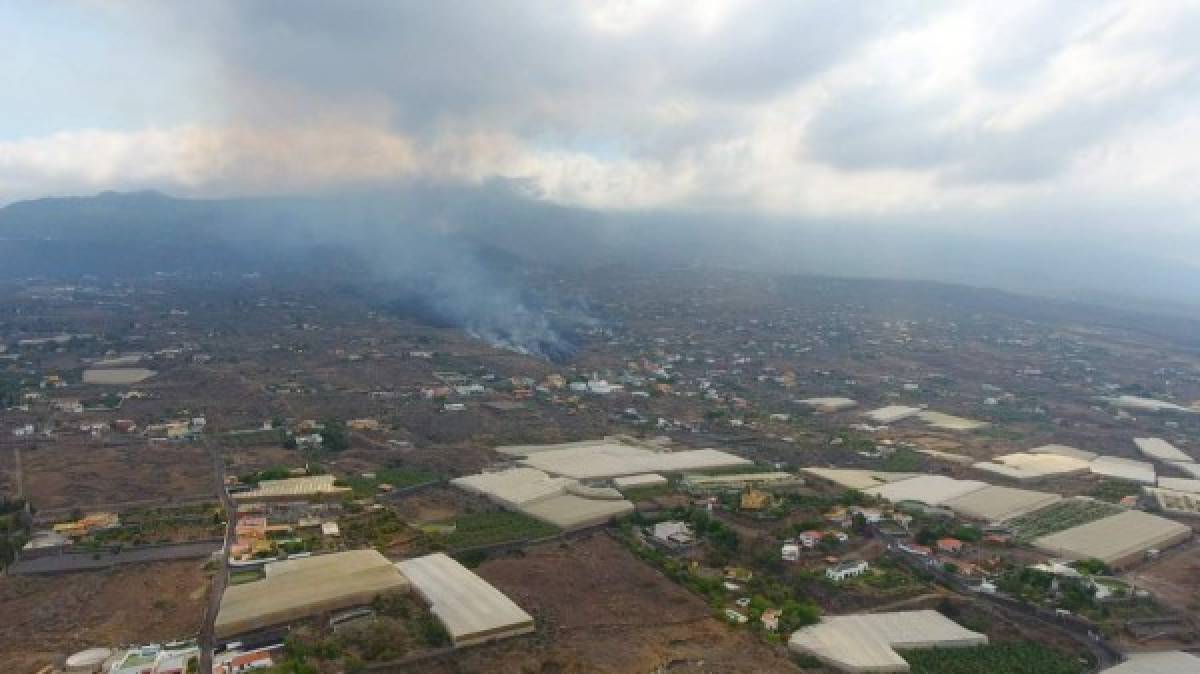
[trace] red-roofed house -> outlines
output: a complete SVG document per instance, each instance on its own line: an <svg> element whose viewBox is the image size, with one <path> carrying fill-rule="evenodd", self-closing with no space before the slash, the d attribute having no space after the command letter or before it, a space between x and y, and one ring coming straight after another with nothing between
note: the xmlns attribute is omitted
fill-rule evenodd
<svg viewBox="0 0 1200 674"><path fill-rule="evenodd" d="M937 549L941 552L953 554L957 554L961 553L964 545L962 541L958 539L950 537L939 539L936 543Z"/></svg>

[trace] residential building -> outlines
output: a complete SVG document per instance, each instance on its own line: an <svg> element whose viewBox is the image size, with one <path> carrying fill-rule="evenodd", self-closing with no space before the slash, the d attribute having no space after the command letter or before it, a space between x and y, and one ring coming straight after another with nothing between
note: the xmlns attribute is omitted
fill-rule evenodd
<svg viewBox="0 0 1200 674"><path fill-rule="evenodd" d="M851 577L859 576L866 572L869 567L868 562L861 560L845 560L826 570L826 577L832 581L839 582Z"/></svg>
<svg viewBox="0 0 1200 674"><path fill-rule="evenodd" d="M963 549L964 543L960 540L950 537L949 537L936 540L936 546L938 551L956 555L961 553Z"/></svg>
<svg viewBox="0 0 1200 674"><path fill-rule="evenodd" d="M691 545L695 540L694 534L691 528L687 523L679 521L669 521L656 523L653 528L653 537L661 543L672 545Z"/></svg>

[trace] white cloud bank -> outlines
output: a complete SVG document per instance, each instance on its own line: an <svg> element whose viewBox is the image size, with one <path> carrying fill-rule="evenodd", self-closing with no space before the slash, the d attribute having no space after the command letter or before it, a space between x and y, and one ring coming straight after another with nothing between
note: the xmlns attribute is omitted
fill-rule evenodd
<svg viewBox="0 0 1200 674"><path fill-rule="evenodd" d="M1081 203L1124 214L1099 225L1127 236L1148 230L1194 236L1200 175L1200 6L1193 2L1152 1L967 3L721 2L660 2L362 3L351 7L305 2L100 7L137 27L194 25L193 38L179 38L179 53L214 63L224 82L221 121L165 120L159 127L124 130L76 128L0 142L0 201L57 193L154 187L191 195L239 195L337 189L415 179L481 183L493 177L521 179L550 201L604 209L713 209L810 217L913 218L955 215L960 228L1031 208L1067 212Z"/></svg>

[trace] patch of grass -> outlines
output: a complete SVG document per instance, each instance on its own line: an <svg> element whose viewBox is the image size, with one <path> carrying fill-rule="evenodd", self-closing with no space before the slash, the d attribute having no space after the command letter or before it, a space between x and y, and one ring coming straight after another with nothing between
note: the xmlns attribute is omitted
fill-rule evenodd
<svg viewBox="0 0 1200 674"><path fill-rule="evenodd" d="M262 571L255 569L241 570L230 572L229 585L237 585L260 580L264 577Z"/></svg>
<svg viewBox="0 0 1200 674"><path fill-rule="evenodd" d="M995 674L1001 672L1026 672L1042 674L1079 674L1087 670L1087 665L1075 658L1037 643L1022 642L995 644L966 648L907 651L900 653L909 663L911 674Z"/></svg>
<svg viewBox="0 0 1200 674"><path fill-rule="evenodd" d="M890 472L917 472L921 471L925 464L924 457L911 449L901 448L894 452L884 460L880 470Z"/></svg>
<svg viewBox="0 0 1200 674"><path fill-rule="evenodd" d="M355 498L362 498L374 495L378 490L379 485L386 484L398 489L440 480L438 475L428 472L404 468L389 468L375 472L374 478L366 478L361 476L345 478L339 481L352 489Z"/></svg>
<svg viewBox="0 0 1200 674"><path fill-rule="evenodd" d="M553 535L559 532L556 527L518 513L502 511L500 512L474 513L460 516L455 520L455 531L445 536L445 543L452 551L498 543L539 538Z"/></svg>
<svg viewBox="0 0 1200 674"><path fill-rule="evenodd" d="M1116 503L1127 496L1140 494L1140 487L1136 484L1125 481L1106 479L1095 485L1087 494L1093 498L1112 503Z"/></svg>
<svg viewBox="0 0 1200 674"><path fill-rule="evenodd" d="M1123 508L1109 503L1087 499L1067 499L1013 519L1007 523L1018 539L1025 541L1031 540L1123 512Z"/></svg>
<svg viewBox="0 0 1200 674"><path fill-rule="evenodd" d="M638 502L660 497L674 493L675 489L669 485L652 486L626 489L621 492L626 499L632 502Z"/></svg>

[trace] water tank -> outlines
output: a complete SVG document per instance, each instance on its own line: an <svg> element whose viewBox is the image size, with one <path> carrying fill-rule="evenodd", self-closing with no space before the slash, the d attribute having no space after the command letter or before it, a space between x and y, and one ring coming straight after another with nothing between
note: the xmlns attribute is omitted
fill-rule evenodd
<svg viewBox="0 0 1200 674"><path fill-rule="evenodd" d="M99 672L104 664L112 655L112 651L107 648L92 648L75 653L68 657L65 662L65 667L68 672Z"/></svg>

